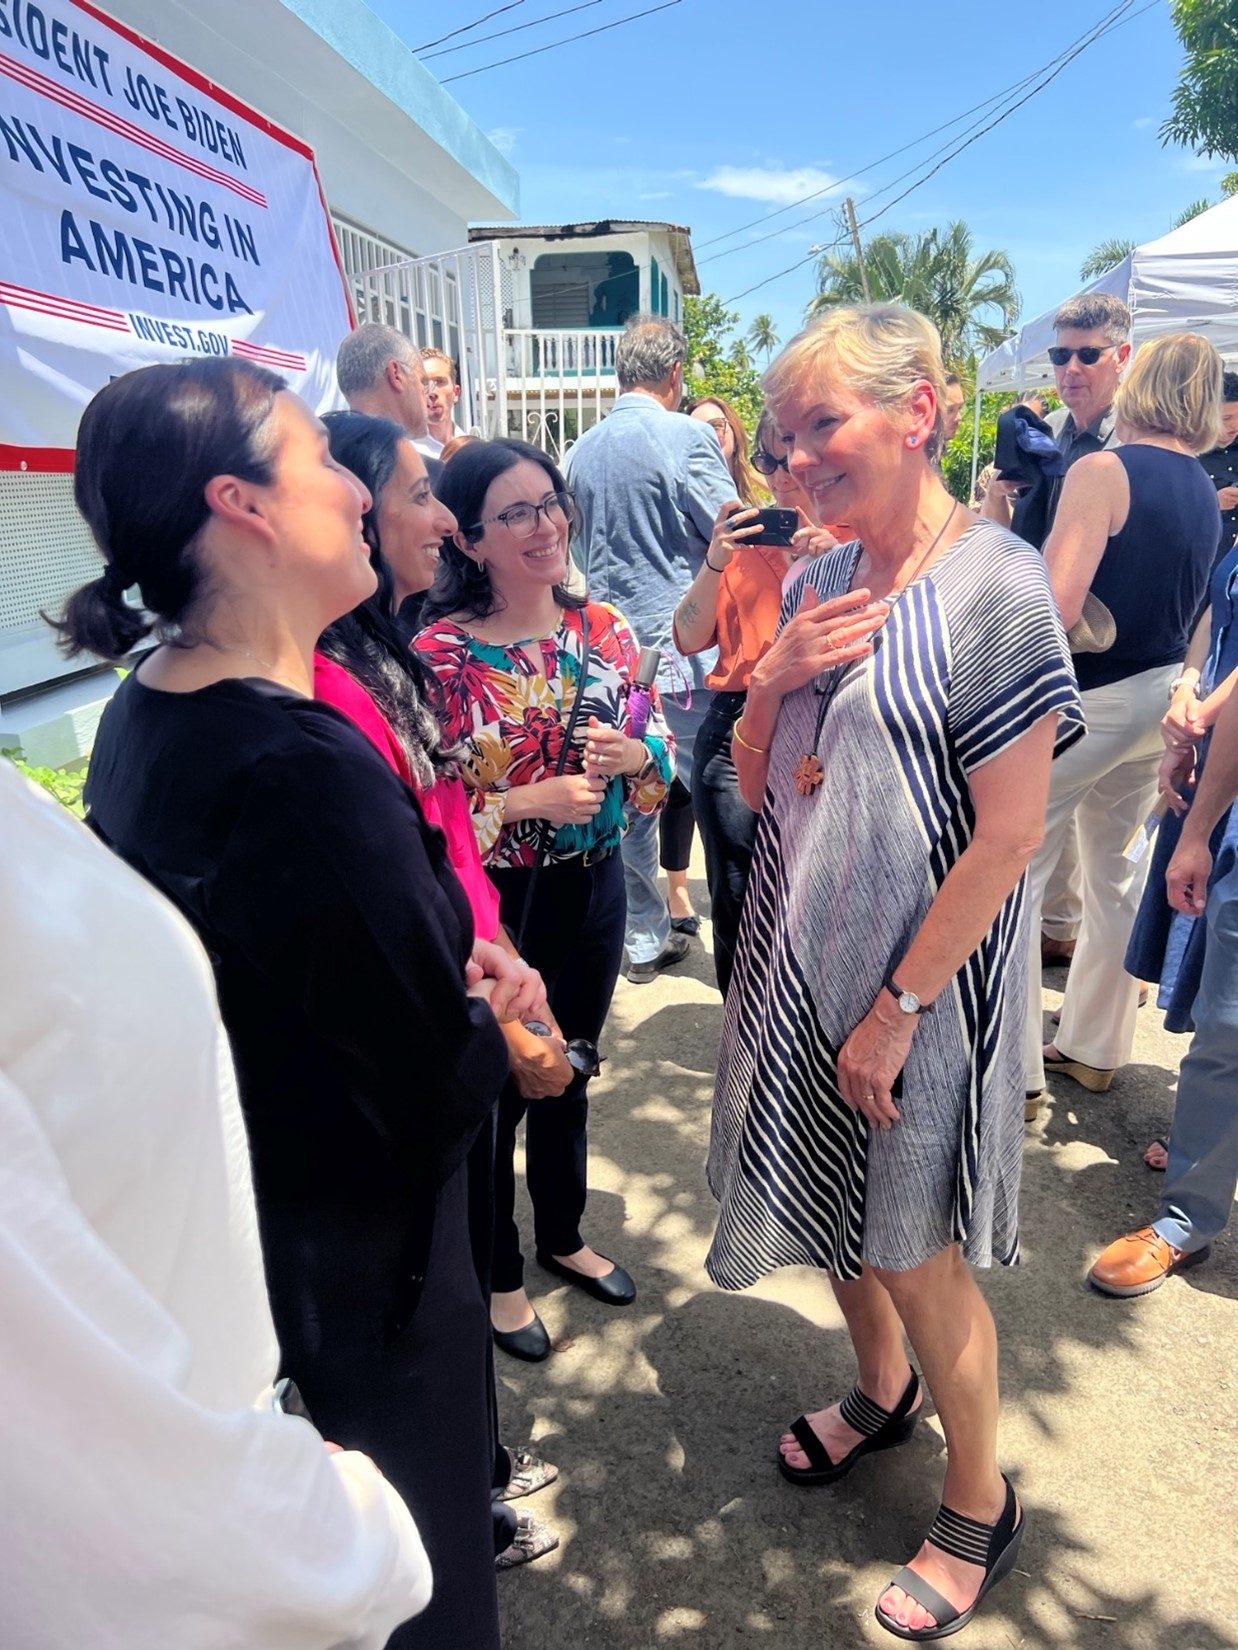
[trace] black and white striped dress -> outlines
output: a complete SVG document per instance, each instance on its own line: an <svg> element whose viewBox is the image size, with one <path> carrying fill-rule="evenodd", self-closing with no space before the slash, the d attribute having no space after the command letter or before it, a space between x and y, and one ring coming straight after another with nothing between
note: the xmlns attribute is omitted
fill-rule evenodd
<svg viewBox="0 0 1238 1650"><path fill-rule="evenodd" d="M1022 738L1047 712L1058 711L1058 751L1083 733L1080 702L1065 638L1041 555L1002 529L983 521L967 530L934 566L897 598L871 658L848 667L826 713L819 750L825 782L807 798L796 792L793 771L813 741L820 699L815 683L786 697L780 712L722 1036L708 1173L721 1213L706 1267L717 1285L738 1290L783 1265L812 1265L843 1279L858 1277L861 1263L908 1270L957 1240L974 1264L1018 1259L1017 1202L1023 1140L1023 1042L1027 950L1022 882L1003 906L989 934L919 1023L903 1075L900 1121L889 1131L875 1131L841 1099L835 1055L878 997L886 971L897 968L944 879L971 840L975 817L966 776ZM855 543L814 561L788 591L783 618L797 610L806 581L826 600L849 588L862 548Z"/></svg>

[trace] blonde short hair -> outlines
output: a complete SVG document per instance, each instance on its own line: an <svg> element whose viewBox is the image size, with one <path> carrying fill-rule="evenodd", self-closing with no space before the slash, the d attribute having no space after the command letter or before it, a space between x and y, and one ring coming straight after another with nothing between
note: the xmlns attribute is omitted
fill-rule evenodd
<svg viewBox="0 0 1238 1650"><path fill-rule="evenodd" d="M1223 367L1220 355L1207 339L1194 333L1175 333L1153 338L1139 349L1118 388L1114 404L1115 413L1125 424L1143 434L1162 434L1178 438L1196 453L1209 451L1222 442L1222 399Z"/></svg>
<svg viewBox="0 0 1238 1650"><path fill-rule="evenodd" d="M831 308L791 340L765 373L763 386L768 404L777 409L810 378L830 379L889 412L906 407L918 384L926 382L933 387L938 405L937 424L925 448L929 459L936 457L941 445L946 378L939 334L931 320L907 307L890 302Z"/></svg>

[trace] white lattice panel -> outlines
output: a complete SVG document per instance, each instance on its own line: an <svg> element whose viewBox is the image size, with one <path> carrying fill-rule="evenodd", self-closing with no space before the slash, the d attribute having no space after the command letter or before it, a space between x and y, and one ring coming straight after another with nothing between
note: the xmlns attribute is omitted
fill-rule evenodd
<svg viewBox="0 0 1238 1650"><path fill-rule="evenodd" d="M37 622L40 610L56 612L69 593L103 571L100 555L73 503L71 475L0 471L0 632L20 630Z"/></svg>

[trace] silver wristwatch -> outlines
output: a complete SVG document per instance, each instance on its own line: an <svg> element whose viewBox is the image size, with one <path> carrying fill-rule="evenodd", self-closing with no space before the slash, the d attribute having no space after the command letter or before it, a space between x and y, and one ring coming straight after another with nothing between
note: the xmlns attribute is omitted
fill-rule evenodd
<svg viewBox="0 0 1238 1650"><path fill-rule="evenodd" d="M883 981L884 986L894 997L900 1010L906 1015L915 1015L926 1012L931 1012L932 1006L923 1004L916 994L899 986L891 973Z"/></svg>

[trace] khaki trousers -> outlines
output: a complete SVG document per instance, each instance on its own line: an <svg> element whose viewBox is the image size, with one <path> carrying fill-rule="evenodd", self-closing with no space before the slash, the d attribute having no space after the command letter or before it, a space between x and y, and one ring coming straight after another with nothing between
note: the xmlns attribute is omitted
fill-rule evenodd
<svg viewBox="0 0 1238 1650"><path fill-rule="evenodd" d="M1082 885L1082 922L1067 984L1059 1028L1052 1040L1063 1054L1090 1066L1106 1069L1124 1066L1133 1046L1139 984L1123 968L1125 952L1142 895L1150 853L1136 865L1124 859L1122 851L1155 802L1157 773L1163 749L1158 727L1168 705L1168 687L1180 668L1172 664L1081 694L1088 733L1054 762L1044 841L1029 871L1031 961L1026 1046L1027 1090L1038 1091L1044 1084L1041 979L1039 948L1044 897L1074 820L1077 824Z"/></svg>

